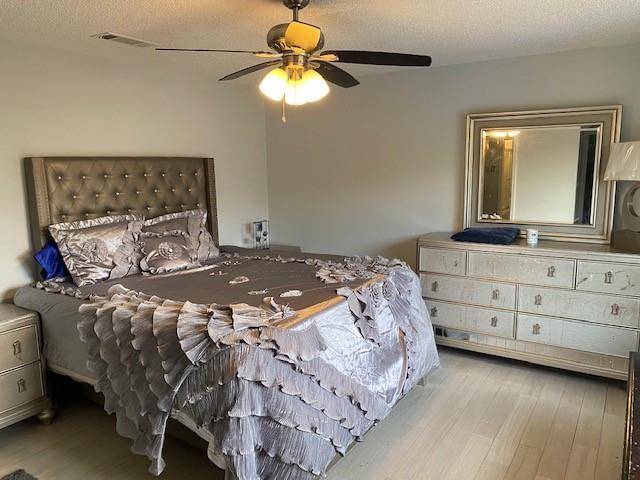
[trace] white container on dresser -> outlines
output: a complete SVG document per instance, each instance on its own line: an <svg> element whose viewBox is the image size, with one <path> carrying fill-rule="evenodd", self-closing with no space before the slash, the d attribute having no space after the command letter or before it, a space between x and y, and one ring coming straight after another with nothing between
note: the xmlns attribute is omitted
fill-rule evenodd
<svg viewBox="0 0 640 480"><path fill-rule="evenodd" d="M48 397L44 363L40 350L41 339L39 319L37 313L22 309L10 304L0 303L0 428L7 426L26 418L35 415L42 421L47 424L53 419L53 411Z"/></svg>
<svg viewBox="0 0 640 480"><path fill-rule="evenodd" d="M640 338L640 255L616 251L606 245L584 244L543 240L535 247L527 246L523 238L508 246L458 242L449 239L450 233L435 233L421 237L418 242L418 266L425 300L431 314L438 344L518 359L540 364L626 380L629 351L637 351Z"/></svg>

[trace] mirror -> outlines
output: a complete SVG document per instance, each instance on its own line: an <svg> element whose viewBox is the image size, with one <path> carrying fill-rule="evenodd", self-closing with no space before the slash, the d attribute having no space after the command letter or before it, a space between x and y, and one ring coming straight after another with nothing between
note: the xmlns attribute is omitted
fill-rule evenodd
<svg viewBox="0 0 640 480"><path fill-rule="evenodd" d="M468 115L467 124L467 169L465 209L465 227L498 224L539 229L541 237L548 238L605 243L610 242L614 188L612 182L601 182L610 144L618 139L621 107L595 107L597 108Z"/></svg>
<svg viewBox="0 0 640 480"><path fill-rule="evenodd" d="M598 170L599 162L598 148L601 137L601 127L597 125L559 125L550 127L525 127L515 130L486 128L481 131L481 157L480 220L493 220L523 223L547 223L593 225L595 174Z"/></svg>

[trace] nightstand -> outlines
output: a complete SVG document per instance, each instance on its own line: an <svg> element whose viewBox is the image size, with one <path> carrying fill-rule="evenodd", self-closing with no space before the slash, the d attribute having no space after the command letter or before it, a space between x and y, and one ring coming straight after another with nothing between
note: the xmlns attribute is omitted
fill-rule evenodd
<svg viewBox="0 0 640 480"><path fill-rule="evenodd" d="M0 429L36 414L43 423L48 424L53 420L54 412L48 394L44 361L41 356L41 333L38 313L23 309L10 304L0 303Z"/></svg>

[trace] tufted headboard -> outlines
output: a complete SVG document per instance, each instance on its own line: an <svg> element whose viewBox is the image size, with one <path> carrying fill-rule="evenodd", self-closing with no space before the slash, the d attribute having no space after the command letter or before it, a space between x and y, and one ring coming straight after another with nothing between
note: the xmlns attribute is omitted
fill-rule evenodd
<svg viewBox="0 0 640 480"><path fill-rule="evenodd" d="M29 203L32 246L35 252L49 239L48 225L114 214L137 213L150 217L197 208L206 208L208 212L208 227L217 245L218 239L214 160L210 158L126 157L37 157L25 159L26 186Z"/></svg>

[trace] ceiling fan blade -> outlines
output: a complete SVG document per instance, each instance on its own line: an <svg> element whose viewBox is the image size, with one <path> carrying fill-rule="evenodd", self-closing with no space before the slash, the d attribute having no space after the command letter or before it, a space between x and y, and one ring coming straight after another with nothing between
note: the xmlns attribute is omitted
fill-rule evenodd
<svg viewBox="0 0 640 480"><path fill-rule="evenodd" d="M159 51L182 52L203 52L226 53L235 53L250 54L255 55L262 58L278 58L282 55L271 52L265 51L256 51L238 50L216 49L195 49L173 48L156 48L155 50Z"/></svg>
<svg viewBox="0 0 640 480"><path fill-rule="evenodd" d="M321 29L313 25L297 21L292 21L287 28L284 36L286 45L292 48L296 47L300 48L306 52L314 52L317 48L322 48L321 43L323 40Z"/></svg>
<svg viewBox="0 0 640 480"><path fill-rule="evenodd" d="M316 55L310 57L311 60L314 61L335 62L339 61L338 60L338 57L334 55L330 54L321 54L321 55L314 56Z"/></svg>
<svg viewBox="0 0 640 480"><path fill-rule="evenodd" d="M361 83L350 74L344 70L332 64L320 60L317 70L325 80L344 88L348 88L355 87Z"/></svg>
<svg viewBox="0 0 640 480"><path fill-rule="evenodd" d="M339 62L348 63L377 65L398 66L423 67L427 67L431 65L432 61L431 56L398 53L365 51L345 50L322 51L322 55L333 55L337 57Z"/></svg>
<svg viewBox="0 0 640 480"><path fill-rule="evenodd" d="M281 65L281 60L275 60L267 62L251 66L226 76L220 79L220 81L224 81L233 80L252 73L262 70L271 66Z"/></svg>

